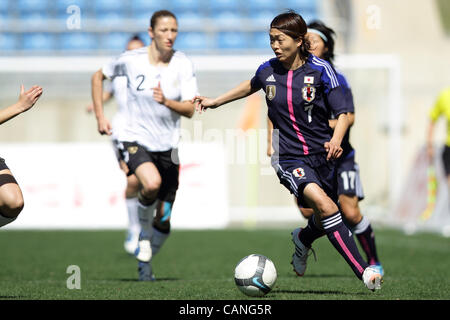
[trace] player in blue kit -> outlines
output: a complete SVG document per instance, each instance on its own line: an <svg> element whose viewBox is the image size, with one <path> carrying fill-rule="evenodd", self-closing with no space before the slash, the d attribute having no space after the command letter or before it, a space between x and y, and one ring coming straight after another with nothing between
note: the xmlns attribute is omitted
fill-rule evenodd
<svg viewBox="0 0 450 320"><path fill-rule="evenodd" d="M344 215L347 224L356 236L367 257L368 264L377 269L380 274L384 276L384 271L379 260L377 253L374 233L369 220L362 215L358 203L360 200L364 199L364 195L360 179L358 165L355 161L355 151L349 140L351 127L354 123L355 111L352 91L347 81L342 73L336 72L339 82L345 93L346 103L348 107L348 116L350 126L345 135L342 142L343 153L337 162L337 171L339 203ZM309 23L308 28L307 37L311 44L311 53L329 62L334 67L333 63L334 55L334 31L320 21ZM305 218L309 218L313 214L312 210L305 208L299 208ZM334 128L336 120L329 120L330 128Z"/></svg>
<svg viewBox="0 0 450 320"><path fill-rule="evenodd" d="M344 92L350 126L343 139L341 145L343 149L343 154L337 161L337 190L340 207L344 215L345 221L360 243L370 265L378 270L380 274L384 275L384 271L378 258L375 241L374 233L369 220L361 214L358 202L364 199L364 195L359 175L359 168L355 160L355 151L349 141L351 127L354 122L354 112L355 114L352 91L347 81L342 73L336 72L338 80ZM308 28L307 37L311 44L310 52L314 55L327 61L334 69L334 31L320 21L309 23ZM301 213L308 220L313 214L313 210L309 208L304 208L296 198ZM329 123L330 127L334 128L336 121L332 114ZM270 120L268 120L269 134L271 126ZM268 154L271 154L271 148L268 148ZM309 248L312 243L305 243Z"/></svg>
<svg viewBox="0 0 450 320"><path fill-rule="evenodd" d="M306 262L310 248L302 244L313 237L325 233L330 241L350 266L356 275L370 290L381 289L382 275L367 264L361 256L350 231L343 222L337 204L335 160L341 156L343 151L340 145L348 128L347 113L344 94L333 68L326 61L309 54L310 45L306 38L307 27L302 17L292 10L275 17L270 26L270 43L276 57L262 64L257 70L255 75L251 80L245 81L229 91L213 99L198 95L194 99L198 111L215 108L230 102L250 95L261 89L265 90L269 116L274 128L272 165L276 171L281 184L297 197L304 207L313 208L315 216L321 223L309 232L301 232L300 227L291 232L295 248L292 262L295 272L299 275L303 275L306 268ZM336 125L333 132L328 123L330 109L336 116Z"/></svg>

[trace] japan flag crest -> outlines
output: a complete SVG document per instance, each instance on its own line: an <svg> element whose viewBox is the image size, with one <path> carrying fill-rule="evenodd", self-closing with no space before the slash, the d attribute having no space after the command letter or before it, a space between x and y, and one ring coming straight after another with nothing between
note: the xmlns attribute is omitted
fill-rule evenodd
<svg viewBox="0 0 450 320"><path fill-rule="evenodd" d="M302 96L305 101L310 102L314 100L316 91L316 88L312 86L308 85L302 88Z"/></svg>

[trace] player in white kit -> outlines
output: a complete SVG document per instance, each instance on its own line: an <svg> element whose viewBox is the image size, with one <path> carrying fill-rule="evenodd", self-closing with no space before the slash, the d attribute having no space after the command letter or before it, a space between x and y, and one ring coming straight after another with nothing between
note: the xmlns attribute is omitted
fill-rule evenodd
<svg viewBox="0 0 450 320"><path fill-rule="evenodd" d="M103 103L110 101L114 97L118 105L118 109L112 120L112 126L113 128L111 138L114 150L121 169L127 176L127 186L125 192L127 212L128 214L128 225L126 237L124 243L124 248L127 253L134 255L137 248L140 228L137 211L137 207L138 203L137 194L139 186L138 180L134 174L128 175L129 170L122 156L122 152L118 149L121 147L121 140L123 129L126 123L126 118L127 84L126 77L115 77L113 81L108 81L105 85L103 92ZM127 43L126 50L132 50L144 47L145 43L138 35L134 35ZM93 103L87 107L87 112L91 112L95 109Z"/></svg>
<svg viewBox="0 0 450 320"><path fill-rule="evenodd" d="M125 121L119 147L122 151L122 156L128 167L130 174L135 174L139 182L138 203L138 213L141 230L136 255L139 267L139 280L145 281L154 280L151 265L152 256L158 252L170 233L170 214L178 187L179 165L177 148L180 136L180 125L181 115L190 118L194 115L194 105L191 101L198 92L196 79L191 61L181 51L175 51L173 47L178 31L178 24L174 14L165 9L154 13L150 21L149 35L152 41L148 47L124 52L93 75L92 80L92 92L99 133L112 135L112 124L104 117L102 101L102 81L106 78L113 80L119 76L126 81L127 90L123 121Z"/></svg>

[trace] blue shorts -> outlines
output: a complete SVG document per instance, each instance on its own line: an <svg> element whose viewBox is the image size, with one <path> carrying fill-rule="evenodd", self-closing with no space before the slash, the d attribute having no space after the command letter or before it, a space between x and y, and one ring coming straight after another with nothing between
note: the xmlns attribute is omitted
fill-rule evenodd
<svg viewBox="0 0 450 320"><path fill-rule="evenodd" d="M357 196L359 201L364 199L364 194L359 174L359 166L355 161L354 154L354 150L344 158L338 159L337 164L338 195Z"/></svg>
<svg viewBox="0 0 450 320"><path fill-rule="evenodd" d="M296 196L298 202L301 207L310 208L310 207L306 202L303 195L304 188L310 183L315 183L320 186L331 199L336 203L338 199L337 191L336 170L336 162L332 160L328 161L326 159L326 153L314 155L301 156L296 159L277 159L272 156L272 166L275 170L280 181L290 192Z"/></svg>

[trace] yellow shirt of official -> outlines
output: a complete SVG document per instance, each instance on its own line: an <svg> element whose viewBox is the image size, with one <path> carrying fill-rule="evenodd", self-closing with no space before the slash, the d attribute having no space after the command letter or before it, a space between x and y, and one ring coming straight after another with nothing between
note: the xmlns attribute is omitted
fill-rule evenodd
<svg viewBox="0 0 450 320"><path fill-rule="evenodd" d="M445 116L447 123L447 134L446 145L450 147L450 87L441 92L434 106L431 110L430 113L430 117L432 122L436 122L441 116Z"/></svg>

